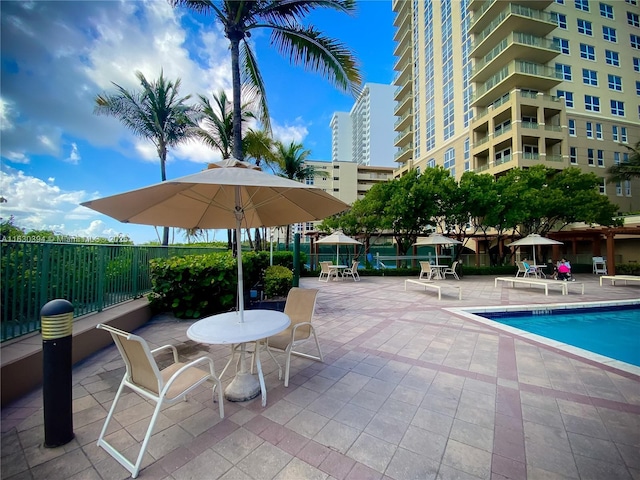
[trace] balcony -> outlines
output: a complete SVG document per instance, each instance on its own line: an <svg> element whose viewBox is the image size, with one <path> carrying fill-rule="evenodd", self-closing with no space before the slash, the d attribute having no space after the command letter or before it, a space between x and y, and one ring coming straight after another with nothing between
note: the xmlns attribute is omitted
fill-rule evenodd
<svg viewBox="0 0 640 480"><path fill-rule="evenodd" d="M483 57L491 51L496 44L502 39L507 37L511 32L518 32L532 35L543 38L557 28L557 24L550 13L521 6L514 4L509 4L485 29L475 35L471 53L471 56L476 58Z"/></svg>
<svg viewBox="0 0 640 480"><path fill-rule="evenodd" d="M481 59L476 62L472 70L471 79L472 82L482 82L486 80L499 69L511 62L517 60L526 60L533 61L540 64L546 64L555 58L560 52L559 46L550 40L528 34L517 32L513 32L505 38Z"/></svg>
<svg viewBox="0 0 640 480"><path fill-rule="evenodd" d="M512 62L503 68L485 82L477 86L471 105L475 107L483 107L492 103L495 99L516 88L547 91L561 83L563 78L554 69L540 64L522 61L517 60Z"/></svg>
<svg viewBox="0 0 640 480"><path fill-rule="evenodd" d="M401 116L396 121L394 125L394 129L397 130L404 129L406 126L411 124L412 116L412 111L411 109L405 113Z"/></svg>
<svg viewBox="0 0 640 480"><path fill-rule="evenodd" d="M505 3L504 1L489 0L487 1L479 2L472 0L470 7L474 12L470 20L470 32L476 32L483 31L488 25ZM535 10L543 10L548 6L552 4L554 0L519 0L517 5ZM481 4L480 8L477 8L479 3Z"/></svg>

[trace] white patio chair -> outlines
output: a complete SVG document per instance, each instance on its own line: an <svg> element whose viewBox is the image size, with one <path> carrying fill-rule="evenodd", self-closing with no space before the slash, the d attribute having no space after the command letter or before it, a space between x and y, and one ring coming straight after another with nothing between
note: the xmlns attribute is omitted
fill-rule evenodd
<svg viewBox="0 0 640 480"><path fill-rule="evenodd" d="M125 363L126 371L118 389L96 444L103 448L136 478L139 472L146 449L159 413L163 405L186 400L186 394L208 380L213 380L213 393L218 387L218 398L220 419L224 417L222 389L220 380L215 374L213 360L209 357L201 357L186 364L178 362L177 349L170 344L151 350L145 340L138 336L104 324L98 324L96 328L106 330L110 333ZM125 386L147 399L157 403L155 408L135 463L130 461L104 438ZM172 350L174 363L161 371L152 355L166 349ZM208 367L208 372L195 366L202 364Z"/></svg>
<svg viewBox="0 0 640 480"><path fill-rule="evenodd" d="M318 280L328 282L329 278L330 277L332 273L330 269L329 268L330 262L326 261L321 261L320 264L321 269L320 274Z"/></svg>
<svg viewBox="0 0 640 480"><path fill-rule="evenodd" d="M305 289L293 287L289 292L285 306L284 313L288 315L291 321L290 326L282 332L268 338L265 346L268 353L279 368L279 379L282 371L279 363L273 355L272 350L282 352L286 355L284 386L288 388L291 356L294 355L323 362L323 356L312 321L319 289ZM296 350L297 346L310 339L312 336L318 352L317 356Z"/></svg>
<svg viewBox="0 0 640 480"><path fill-rule="evenodd" d="M459 280L459 277L456 271L457 266L459 263L459 261L454 261L452 265L442 271L443 278L446 278L446 275L449 274L454 276L456 280Z"/></svg>
<svg viewBox="0 0 640 480"><path fill-rule="evenodd" d="M358 272L357 270L359 265L359 261L353 261L351 267L343 270L342 274L343 278L350 275L353 279L355 281L360 281L360 277Z"/></svg>
<svg viewBox="0 0 640 480"><path fill-rule="evenodd" d="M605 259L602 257L592 257L593 271L594 274L600 274L607 275L607 268Z"/></svg>
<svg viewBox="0 0 640 480"><path fill-rule="evenodd" d="M431 280L435 273L436 273L434 269L433 270L431 266L429 261L420 261L421 271L419 277L419 279L426 279Z"/></svg>

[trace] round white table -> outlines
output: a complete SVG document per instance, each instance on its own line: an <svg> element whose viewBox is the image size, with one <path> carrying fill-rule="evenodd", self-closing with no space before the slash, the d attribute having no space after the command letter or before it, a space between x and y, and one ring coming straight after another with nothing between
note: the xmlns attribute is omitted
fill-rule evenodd
<svg viewBox="0 0 640 480"><path fill-rule="evenodd" d="M262 392L262 405L266 407L266 392L257 343L255 354L259 380L254 377L251 373L247 372L245 358L246 343L260 340L279 333L287 328L291 324L288 316L282 312L270 310L244 310L244 322L240 322L240 315L237 311L218 314L204 318L191 325L187 331L187 337L200 343L213 344L226 344L231 345L232 355L219 377L221 377L234 359L238 345L240 349L240 366L235 377L225 390L225 398L230 401L245 401L253 398Z"/></svg>
<svg viewBox="0 0 640 480"><path fill-rule="evenodd" d="M335 279L341 278L342 279L343 277L341 273L341 270L347 269L349 267L346 265L329 265L329 270L332 271L332 269L335 273Z"/></svg>

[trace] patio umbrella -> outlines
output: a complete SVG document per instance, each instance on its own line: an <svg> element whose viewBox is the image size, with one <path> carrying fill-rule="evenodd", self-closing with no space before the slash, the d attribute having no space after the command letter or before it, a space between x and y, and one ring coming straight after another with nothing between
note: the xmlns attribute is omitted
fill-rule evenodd
<svg viewBox="0 0 640 480"><path fill-rule="evenodd" d="M346 235L342 231L337 231L333 233L316 241L316 244L327 244L331 245L335 244L337 246L336 257L336 264L339 264L339 249L340 245L354 245L358 244L361 245L362 243Z"/></svg>
<svg viewBox="0 0 640 480"><path fill-rule="evenodd" d="M242 254L240 246L240 228L256 228L319 220L347 209L348 205L320 189L298 182L264 172L254 165L231 158L211 165L207 170L123 193L82 203L82 205L126 223L131 223L192 229L235 229L237 236L238 288L238 301L240 322L244 321L244 309L242 263Z"/></svg>
<svg viewBox="0 0 640 480"><path fill-rule="evenodd" d="M505 245L514 247L521 246L533 246L533 261L535 266L537 264L536 257L535 246L540 245L556 245L563 244L563 242L558 241L541 236L538 234L531 234L511 243Z"/></svg>
<svg viewBox="0 0 640 480"><path fill-rule="evenodd" d="M427 237L423 237L418 239L413 245L417 246L434 245L432 246L441 245L461 244L463 243L455 239L450 238L440 234L435 233ZM437 248L435 249L436 257L436 264L439 265L438 254Z"/></svg>

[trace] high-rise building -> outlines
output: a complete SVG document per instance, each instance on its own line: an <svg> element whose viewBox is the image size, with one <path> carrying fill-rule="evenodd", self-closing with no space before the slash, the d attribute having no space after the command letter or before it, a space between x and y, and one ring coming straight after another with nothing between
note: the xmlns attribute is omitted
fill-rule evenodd
<svg viewBox="0 0 640 480"><path fill-rule="evenodd" d="M394 158L396 149L394 145L394 119L393 114L395 106L394 97L394 86L372 83L366 83L350 112L335 112L331 120L332 138L332 161L337 162L350 161L360 165L395 167Z"/></svg>
<svg viewBox="0 0 640 480"><path fill-rule="evenodd" d="M511 1L489 0L394 0L396 35L395 117L397 177L410 169L442 165L458 178L466 171L490 173L497 176L513 168L540 164L559 169L575 166L586 172L594 172L601 180L600 190L624 211L637 211L640 207L640 181L606 184L606 169L629 158L628 146L635 146L640 139L640 11L637 0L529 0Z"/></svg>

